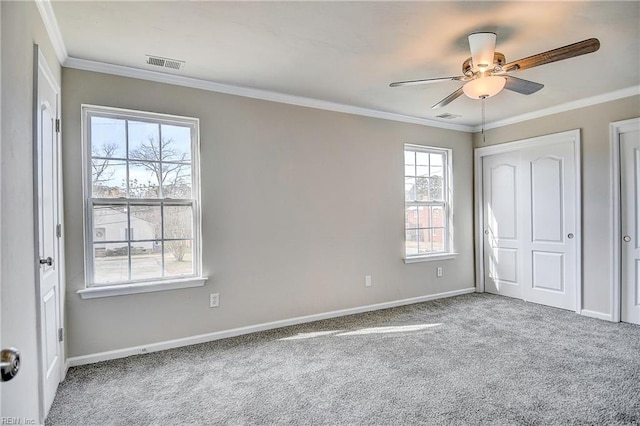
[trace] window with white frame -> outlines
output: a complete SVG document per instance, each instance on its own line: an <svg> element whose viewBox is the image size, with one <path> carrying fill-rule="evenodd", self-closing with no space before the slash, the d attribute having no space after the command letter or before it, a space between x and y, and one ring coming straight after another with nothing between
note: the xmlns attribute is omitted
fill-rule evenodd
<svg viewBox="0 0 640 426"><path fill-rule="evenodd" d="M85 156L84 178L85 212L85 246L87 287L137 283L159 282L199 276L201 267L199 244L200 231L199 190L199 119L95 106L83 106L83 144Z"/></svg>
<svg viewBox="0 0 640 426"><path fill-rule="evenodd" d="M405 258L411 260L449 254L453 253L452 234L452 211L451 204L452 192L450 175L451 171L451 150L440 148L406 144L404 150L405 208Z"/></svg>

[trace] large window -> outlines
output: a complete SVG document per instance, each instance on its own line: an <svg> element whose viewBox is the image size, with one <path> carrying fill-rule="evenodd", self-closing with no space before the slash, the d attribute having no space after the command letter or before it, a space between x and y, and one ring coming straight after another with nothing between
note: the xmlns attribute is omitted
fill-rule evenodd
<svg viewBox="0 0 640 426"><path fill-rule="evenodd" d="M199 142L197 119L110 108L83 106L83 132L86 163L84 168L86 269L88 287L111 286L119 284L144 283L198 277L200 273L199 166L198 162Z"/></svg>
<svg viewBox="0 0 640 426"><path fill-rule="evenodd" d="M452 237L451 204L451 150L439 148L406 144L404 154L405 204L405 256L406 260L417 259L426 259L449 254L453 251Z"/></svg>

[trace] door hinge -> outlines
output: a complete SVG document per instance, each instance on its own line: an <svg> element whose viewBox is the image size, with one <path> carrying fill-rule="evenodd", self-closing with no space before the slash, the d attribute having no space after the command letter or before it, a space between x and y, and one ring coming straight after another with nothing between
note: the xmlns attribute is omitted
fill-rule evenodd
<svg viewBox="0 0 640 426"><path fill-rule="evenodd" d="M58 117L55 121L55 129L56 133L60 133L60 131L61 123L59 118Z"/></svg>
<svg viewBox="0 0 640 426"><path fill-rule="evenodd" d="M58 331L58 338L59 342L63 342L64 340L64 332L63 328L59 328Z"/></svg>
<svg viewBox="0 0 640 426"><path fill-rule="evenodd" d="M62 226L61 224L57 224L56 229L56 234L57 238L61 238L62 234Z"/></svg>

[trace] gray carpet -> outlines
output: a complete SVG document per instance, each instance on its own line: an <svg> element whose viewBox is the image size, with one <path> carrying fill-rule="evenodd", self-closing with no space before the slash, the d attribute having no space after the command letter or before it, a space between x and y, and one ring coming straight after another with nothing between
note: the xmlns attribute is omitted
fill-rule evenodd
<svg viewBox="0 0 640 426"><path fill-rule="evenodd" d="M474 294L296 326L70 369L55 398L46 425L146 425L211 424L234 425L278 424L301 425L534 424L640 424L640 326L617 324L579 316L574 313L486 294Z"/></svg>

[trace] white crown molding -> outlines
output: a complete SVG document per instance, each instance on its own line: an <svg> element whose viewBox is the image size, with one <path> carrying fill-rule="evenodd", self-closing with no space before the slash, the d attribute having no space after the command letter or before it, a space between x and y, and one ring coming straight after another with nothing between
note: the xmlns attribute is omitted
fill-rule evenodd
<svg viewBox="0 0 640 426"><path fill-rule="evenodd" d="M640 95L640 86L634 86L607 93L586 98L566 103L524 114L485 124L485 130L502 127L513 124L555 114L590 106L632 96ZM474 133L482 130L482 126L475 126L473 129Z"/></svg>
<svg viewBox="0 0 640 426"><path fill-rule="evenodd" d="M68 54L53 10L51 5L50 0L35 0L35 3L40 14L52 44L57 57L60 64L64 64L68 57Z"/></svg>
<svg viewBox="0 0 640 426"><path fill-rule="evenodd" d="M449 123L444 123L433 120L387 112L354 106L327 101L286 94L264 90L218 83L211 81L181 76L154 71L76 58L68 57L63 64L64 67L96 72L151 81L234 95L288 104L357 115L384 119L420 125L467 132L471 132L474 127L465 125Z"/></svg>

